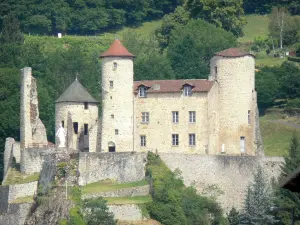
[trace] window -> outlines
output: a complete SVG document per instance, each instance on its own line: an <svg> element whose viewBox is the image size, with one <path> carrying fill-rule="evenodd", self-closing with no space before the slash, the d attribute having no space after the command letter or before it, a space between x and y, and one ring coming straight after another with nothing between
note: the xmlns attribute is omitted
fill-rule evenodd
<svg viewBox="0 0 300 225"><path fill-rule="evenodd" d="M195 123L196 121L196 112L194 111L189 111L189 123Z"/></svg>
<svg viewBox="0 0 300 225"><path fill-rule="evenodd" d="M241 149L240 150L242 154L245 153L245 138L246 137L242 136L240 138L240 147Z"/></svg>
<svg viewBox="0 0 300 225"><path fill-rule="evenodd" d="M189 145L191 146L195 146L196 145L196 141L195 137L196 137L194 133L190 134L189 135Z"/></svg>
<svg viewBox="0 0 300 225"><path fill-rule="evenodd" d="M88 103L86 101L84 104L84 109L87 110L88 108Z"/></svg>
<svg viewBox="0 0 300 225"><path fill-rule="evenodd" d="M172 114L172 119L173 123L179 123L179 112L177 111L173 111Z"/></svg>
<svg viewBox="0 0 300 225"><path fill-rule="evenodd" d="M78 122L73 122L74 133L77 134L78 134Z"/></svg>
<svg viewBox="0 0 300 225"><path fill-rule="evenodd" d="M113 64L113 70L116 70L118 66L118 65L115 61Z"/></svg>
<svg viewBox="0 0 300 225"><path fill-rule="evenodd" d="M88 135L88 124L84 124L84 135Z"/></svg>
<svg viewBox="0 0 300 225"><path fill-rule="evenodd" d="M149 123L149 112L142 112L142 123Z"/></svg>
<svg viewBox="0 0 300 225"><path fill-rule="evenodd" d="M218 73L217 66L214 67L215 77L217 78Z"/></svg>
<svg viewBox="0 0 300 225"><path fill-rule="evenodd" d="M146 146L146 136L145 135L141 135L140 138L141 142L141 146L144 147Z"/></svg>
<svg viewBox="0 0 300 225"><path fill-rule="evenodd" d="M113 81L110 81L110 88L113 88L114 84L113 86Z"/></svg>
<svg viewBox="0 0 300 225"><path fill-rule="evenodd" d="M119 130L117 129L115 129L115 135L119 135Z"/></svg>
<svg viewBox="0 0 300 225"><path fill-rule="evenodd" d="M250 126L251 122L251 110L248 110L248 123Z"/></svg>
<svg viewBox="0 0 300 225"><path fill-rule="evenodd" d="M177 134L172 134L172 145L174 146L178 146L179 144L179 135Z"/></svg>
<svg viewBox="0 0 300 225"><path fill-rule="evenodd" d="M192 87L188 85L185 85L184 88L184 96L191 96L192 92Z"/></svg>
<svg viewBox="0 0 300 225"><path fill-rule="evenodd" d="M64 129L64 120L61 121L61 125Z"/></svg>
<svg viewBox="0 0 300 225"><path fill-rule="evenodd" d="M139 97L146 97L146 87L142 86L140 87L139 88Z"/></svg>
<svg viewBox="0 0 300 225"><path fill-rule="evenodd" d="M111 114L111 118L114 119L114 114Z"/></svg>

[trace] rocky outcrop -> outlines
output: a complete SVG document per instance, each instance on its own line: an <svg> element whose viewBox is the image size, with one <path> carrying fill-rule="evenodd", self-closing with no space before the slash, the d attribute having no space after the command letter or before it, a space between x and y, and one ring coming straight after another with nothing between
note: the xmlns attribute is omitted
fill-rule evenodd
<svg viewBox="0 0 300 225"><path fill-rule="evenodd" d="M69 213L70 209L74 206L74 204L71 200L67 199L66 200L66 195L65 188L61 187L57 187L59 188L52 189L52 190L49 194L44 196L40 199L38 199L38 202L41 202L36 209L28 218L25 223L25 225L57 225L60 219L69 217Z"/></svg>

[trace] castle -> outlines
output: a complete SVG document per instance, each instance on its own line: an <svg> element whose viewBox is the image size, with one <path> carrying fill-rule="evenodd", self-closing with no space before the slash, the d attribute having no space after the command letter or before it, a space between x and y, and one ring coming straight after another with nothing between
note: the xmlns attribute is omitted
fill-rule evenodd
<svg viewBox="0 0 300 225"><path fill-rule="evenodd" d="M256 151L255 130L259 129L255 123L255 118L257 111L254 70L255 64L253 55L233 48L219 52L211 59L209 79L169 80L156 80L134 81L134 69L133 65L134 55L127 50L119 40L115 40L108 50L101 55L102 63L102 115L98 124L98 115L97 102L81 85L77 79L70 86L56 101L56 129L61 123L66 128L68 137L68 147L93 152L122 152L129 151L144 152L149 151L158 152L207 154L254 155Z"/></svg>
<svg viewBox="0 0 300 225"><path fill-rule="evenodd" d="M10 138L6 139L4 155L4 184L14 163L20 163L20 172L25 176L36 173L50 182L49 174L43 168L55 166L58 160L75 155L76 165L76 184L83 186L87 184L109 179L121 183L145 180L145 167L148 151L156 152L171 170L180 169L184 183L188 185L194 185L198 192L212 196L217 189L217 200L227 212L233 207L241 209L248 184L253 181L253 173L259 165L263 167L267 178L276 180L280 173L280 166L283 161L281 157L264 157L260 131L255 86L255 59L253 55L233 48L216 53L210 61L210 74L208 79L134 81L133 54L126 49L119 40L115 40L108 50L101 54L102 68L102 108L100 117L98 113L98 103L80 83L77 78L55 102L55 122L56 132L63 129L64 144L58 136L55 145L47 141L46 130L39 116L36 81L30 67L22 68L21 73L20 142ZM30 209L31 205L27 203L12 203L16 199L33 195L37 192L38 181L27 183L0 186L0 224L23 224ZM129 216L132 211L127 209Z"/></svg>

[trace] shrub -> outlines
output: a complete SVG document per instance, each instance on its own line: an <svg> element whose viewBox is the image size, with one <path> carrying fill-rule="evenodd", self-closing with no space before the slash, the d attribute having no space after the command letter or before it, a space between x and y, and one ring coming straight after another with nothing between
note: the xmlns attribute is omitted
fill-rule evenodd
<svg viewBox="0 0 300 225"><path fill-rule="evenodd" d="M292 99L288 100L286 107L289 108L300 108L300 98L295 98L297 99Z"/></svg>
<svg viewBox="0 0 300 225"><path fill-rule="evenodd" d="M298 57L288 56L288 61L299 62L300 62L300 57Z"/></svg>

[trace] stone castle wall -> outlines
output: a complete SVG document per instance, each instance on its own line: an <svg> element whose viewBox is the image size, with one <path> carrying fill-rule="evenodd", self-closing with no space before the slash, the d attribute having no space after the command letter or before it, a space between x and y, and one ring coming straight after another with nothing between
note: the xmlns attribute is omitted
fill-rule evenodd
<svg viewBox="0 0 300 225"><path fill-rule="evenodd" d="M133 221L139 221L143 220L142 212L138 206L139 205L131 204L126 204L124 205L108 205L108 207L109 211L113 213L115 218L116 219L120 220Z"/></svg>
<svg viewBox="0 0 300 225"><path fill-rule="evenodd" d="M137 181L145 179L145 173L146 153L123 152L119 153L79 153L79 164L78 168L80 176L79 179L79 185L86 185L86 184L103 180L108 179L123 183Z"/></svg>
<svg viewBox="0 0 300 225"><path fill-rule="evenodd" d="M107 57L102 59L102 123L101 152L108 152L108 145L114 146L115 144L116 152L134 151L134 144L133 135L134 131L133 124L133 61L131 58L113 57ZM109 84L113 81L113 87ZM118 134L116 134L116 130L118 130ZM114 65L116 62L116 68Z"/></svg>
<svg viewBox="0 0 300 225"><path fill-rule="evenodd" d="M181 93L148 93L146 98L135 97L135 115L134 119L135 123L135 151L172 152L176 153L181 152L185 152L205 154L205 152L208 147L208 138L209 134L207 118L208 117L207 110L208 105L206 92L202 93L193 93L192 96L185 96ZM196 146L189 146L189 136L192 132L196 135ZM196 111L196 123L190 123L189 121L189 111ZM172 134L179 134L179 146L173 146L172 144ZM149 123L143 123L142 121L142 112L149 112ZM178 123L173 123L172 116L172 111L178 111ZM146 146L141 146L140 135L146 135Z"/></svg>
<svg viewBox="0 0 300 225"><path fill-rule="evenodd" d="M98 114L98 108L97 104L93 103L88 103L88 109L84 109L84 103L68 102L63 102L59 103L56 103L56 121L55 125L56 129L56 132L63 120L66 133L69 132L67 135L68 138L72 138L72 140L67 140L67 144L72 145L67 147L74 149L79 149L79 139L85 140L84 147L89 147L90 152L96 152L97 138ZM84 132L84 124L88 124L88 138L85 137ZM73 126L74 121L78 123L78 134L75 134ZM68 123L68 117L72 118L71 119L71 124Z"/></svg>
<svg viewBox="0 0 300 225"><path fill-rule="evenodd" d="M44 161L48 154L56 152L55 151L55 147L50 147L46 148L27 148L22 150L21 153L21 172L27 174L31 174L36 172L40 172L42 170L42 166Z"/></svg>
<svg viewBox="0 0 300 225"><path fill-rule="evenodd" d="M0 224L13 225L24 225L26 218L33 204L29 203L16 204L18 203L15 204L9 204L8 208L7 208L6 212L0 214Z"/></svg>
<svg viewBox="0 0 300 225"><path fill-rule="evenodd" d="M268 179L275 178L276 181L280 174L280 166L283 161L283 157L267 157L245 156L211 155L203 156L195 154L182 154L160 153L162 159L171 170L180 169L182 173L183 180L186 185L194 185L198 192L211 196L217 196L217 199L221 204L225 211L229 211L233 206L238 209L241 209L244 199L248 184L253 181L253 174L258 166L258 165L262 165L266 176Z"/></svg>

